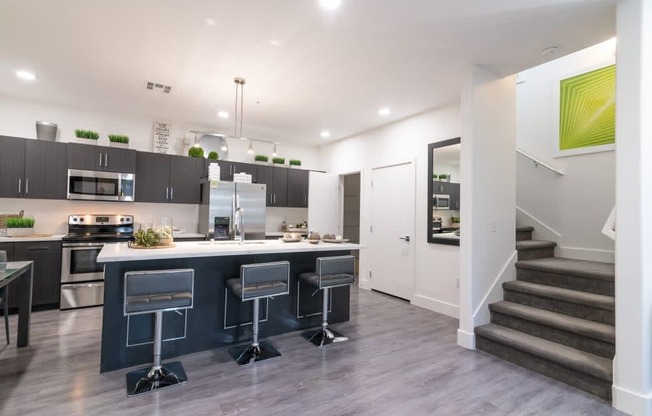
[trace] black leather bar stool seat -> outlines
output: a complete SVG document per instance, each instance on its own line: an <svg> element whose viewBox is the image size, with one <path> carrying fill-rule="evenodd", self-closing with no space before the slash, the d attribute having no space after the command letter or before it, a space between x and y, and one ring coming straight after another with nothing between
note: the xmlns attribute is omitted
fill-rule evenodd
<svg viewBox="0 0 652 416"><path fill-rule="evenodd" d="M161 365L162 330L163 312L187 309L192 309L193 303L194 269L176 269L174 270L142 271L127 272L124 276L124 316L154 313L153 366L129 372L126 376L127 382L127 395L133 396L184 383L188 380L185 371L179 361Z"/></svg>
<svg viewBox="0 0 652 416"><path fill-rule="evenodd" d="M251 345L237 346L229 349L229 353L239 365L245 365L276 358L280 358L281 354L269 341L258 341L260 299L289 294L289 262L285 261L276 262L242 265L240 271L240 278L228 279L225 285L243 301L253 301L253 325L252 329L253 337Z"/></svg>
<svg viewBox="0 0 652 416"><path fill-rule="evenodd" d="M302 335L314 344L319 347L336 342L341 342L349 339L328 327L328 319L329 301L331 294L331 288L354 284L355 262L354 256L335 256L333 257L321 257L316 260L316 272L303 273L299 275L299 281L314 286L319 290L323 290L322 321L321 328L316 331L309 331Z"/></svg>

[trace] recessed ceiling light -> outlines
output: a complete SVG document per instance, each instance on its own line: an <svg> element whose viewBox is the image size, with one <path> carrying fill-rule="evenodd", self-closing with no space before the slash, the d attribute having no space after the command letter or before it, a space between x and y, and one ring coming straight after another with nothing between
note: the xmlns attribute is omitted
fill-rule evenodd
<svg viewBox="0 0 652 416"><path fill-rule="evenodd" d="M16 72L16 76L21 79L23 80L30 81L34 81L36 78L35 74L31 72L23 70L19 70L17 71Z"/></svg>
<svg viewBox="0 0 652 416"><path fill-rule="evenodd" d="M391 110L390 109L386 107L383 107L378 110L378 114L382 116L386 116L390 114L391 112Z"/></svg>
<svg viewBox="0 0 652 416"><path fill-rule="evenodd" d="M320 4L322 8L331 10L339 8L341 4L341 0L319 0Z"/></svg>
<svg viewBox="0 0 652 416"><path fill-rule="evenodd" d="M225 111L219 111L217 115L221 118L224 119L228 118L229 117L229 113Z"/></svg>
<svg viewBox="0 0 652 416"><path fill-rule="evenodd" d="M206 20L206 24L209 25L215 25L215 23L216 23L214 19L209 18L207 19Z"/></svg>
<svg viewBox="0 0 652 416"><path fill-rule="evenodd" d="M322 130L320 134L320 135L322 138L326 138L330 137L330 132L326 130Z"/></svg>
<svg viewBox="0 0 652 416"><path fill-rule="evenodd" d="M273 46L279 46L280 44L280 42L278 40L274 39L270 41L270 45Z"/></svg>

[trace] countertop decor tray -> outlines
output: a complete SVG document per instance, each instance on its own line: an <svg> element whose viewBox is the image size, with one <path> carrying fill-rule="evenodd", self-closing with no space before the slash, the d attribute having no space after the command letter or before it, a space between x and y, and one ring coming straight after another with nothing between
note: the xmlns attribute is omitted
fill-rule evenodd
<svg viewBox="0 0 652 416"><path fill-rule="evenodd" d="M164 245L146 246L141 246L137 244L130 242L129 241L128 246L129 248L138 249L159 249L172 248L176 246L175 244L168 245Z"/></svg>

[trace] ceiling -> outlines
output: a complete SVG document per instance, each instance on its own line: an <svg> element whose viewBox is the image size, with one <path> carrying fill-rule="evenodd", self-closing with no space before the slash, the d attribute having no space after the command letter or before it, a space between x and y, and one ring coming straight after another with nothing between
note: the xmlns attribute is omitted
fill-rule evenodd
<svg viewBox="0 0 652 416"><path fill-rule="evenodd" d="M103 111L129 113L211 127L229 134L233 132L234 76L245 77L243 137L317 145L341 139L458 99L468 64L481 64L500 75L509 75L547 61L539 52L549 45L559 45L559 57L615 36L615 0L344 0L338 10L322 10L318 0L113 0L3 0L0 4L0 94ZM29 84L16 78L15 70L33 70L38 80ZM146 80L172 86L170 94L145 89ZM379 107L391 107L390 116L378 116ZM219 110L229 111L231 117L225 120L216 117ZM320 138L320 130L330 130L330 139Z"/></svg>

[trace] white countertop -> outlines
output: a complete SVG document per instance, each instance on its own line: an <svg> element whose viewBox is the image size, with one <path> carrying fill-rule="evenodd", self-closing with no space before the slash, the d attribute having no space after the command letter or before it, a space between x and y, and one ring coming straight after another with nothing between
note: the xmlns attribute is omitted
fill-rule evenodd
<svg viewBox="0 0 652 416"><path fill-rule="evenodd" d="M460 237L453 232L450 232L446 233L439 233L433 234L433 237L440 238L444 239L457 240L459 241Z"/></svg>
<svg viewBox="0 0 652 416"><path fill-rule="evenodd" d="M226 256L260 254L332 251L341 251L358 250L365 247L363 245L350 243L325 243L313 244L303 241L289 244L279 240L249 240L243 245L231 240L220 242L175 242L175 247L156 249L138 249L128 248L127 243L109 244L105 245L97 258L98 263L128 261L151 260L177 258Z"/></svg>
<svg viewBox="0 0 652 416"><path fill-rule="evenodd" d="M201 238L205 238L204 234L197 233L181 232L182 233L177 232L173 232L173 238L176 239L180 239Z"/></svg>
<svg viewBox="0 0 652 416"><path fill-rule="evenodd" d="M25 242L46 241L60 241L65 236L56 234L48 237L0 237L0 242Z"/></svg>

